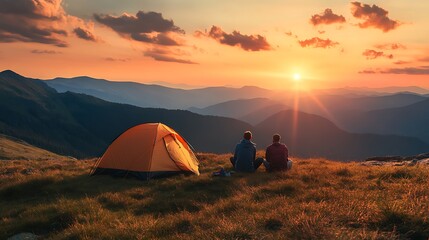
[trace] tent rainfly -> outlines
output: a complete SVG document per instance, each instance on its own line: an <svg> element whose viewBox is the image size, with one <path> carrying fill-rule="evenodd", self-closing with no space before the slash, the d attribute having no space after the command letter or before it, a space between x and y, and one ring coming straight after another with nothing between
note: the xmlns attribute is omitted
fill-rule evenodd
<svg viewBox="0 0 429 240"><path fill-rule="evenodd" d="M172 129L164 124L158 123L146 123L130 128L113 141L104 154L97 162L91 175L106 174L116 176L134 176L140 179L147 180L152 178L169 176L178 173L194 173L199 175L198 161L190 146L185 139Z"/></svg>

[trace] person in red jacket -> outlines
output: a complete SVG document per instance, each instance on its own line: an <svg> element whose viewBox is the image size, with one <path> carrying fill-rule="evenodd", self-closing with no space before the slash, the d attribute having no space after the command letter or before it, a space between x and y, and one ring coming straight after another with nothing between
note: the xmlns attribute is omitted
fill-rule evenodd
<svg viewBox="0 0 429 240"><path fill-rule="evenodd" d="M274 134L273 137L273 144L267 147L266 152L266 162L264 162L264 164L267 170L268 171L272 172L277 171L285 171L291 168L292 166L292 161L288 159L289 157L289 153L288 149L285 144L281 143L280 142L281 136L278 134Z"/></svg>

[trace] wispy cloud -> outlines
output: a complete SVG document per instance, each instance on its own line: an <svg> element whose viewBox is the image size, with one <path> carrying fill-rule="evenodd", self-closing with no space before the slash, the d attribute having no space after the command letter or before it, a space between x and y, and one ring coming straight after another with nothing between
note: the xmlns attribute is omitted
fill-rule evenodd
<svg viewBox="0 0 429 240"><path fill-rule="evenodd" d="M359 72L359 73L366 74L396 74L415 75L429 75L429 66L421 66L420 67L416 67L396 68L390 68L382 70L364 70Z"/></svg>
<svg viewBox="0 0 429 240"><path fill-rule="evenodd" d="M61 54L62 52L51 50L44 50L34 49L36 50L32 50L31 53L36 54Z"/></svg>
<svg viewBox="0 0 429 240"><path fill-rule="evenodd" d="M150 57L157 61L170 62L180 63L185 64L199 64L193 61L180 58L178 58L184 54L181 52L174 51L163 48L154 48L148 50L144 52L144 56Z"/></svg>
<svg viewBox="0 0 429 240"><path fill-rule="evenodd" d="M382 50L392 50L405 49L407 48L403 45L398 43L391 43L387 44L379 44L375 45L375 48Z"/></svg>
<svg viewBox="0 0 429 240"><path fill-rule="evenodd" d="M418 61L425 62L429 62L429 56L425 57L418 58Z"/></svg>
<svg viewBox="0 0 429 240"><path fill-rule="evenodd" d="M394 64L399 65L409 64L411 62L406 61L402 61L401 60L394 62Z"/></svg>
<svg viewBox="0 0 429 240"><path fill-rule="evenodd" d="M131 59L125 58L119 58L108 57L104 58L104 60L112 62L127 62Z"/></svg>
<svg viewBox="0 0 429 240"><path fill-rule="evenodd" d="M416 67L398 68L391 68L386 70L380 71L380 73L389 74L399 74L418 75L429 75L429 66L419 66L421 67Z"/></svg>

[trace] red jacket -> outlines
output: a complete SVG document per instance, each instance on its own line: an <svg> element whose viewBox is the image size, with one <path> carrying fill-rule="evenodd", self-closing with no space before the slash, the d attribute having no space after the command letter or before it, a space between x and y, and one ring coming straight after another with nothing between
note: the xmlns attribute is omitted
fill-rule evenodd
<svg viewBox="0 0 429 240"><path fill-rule="evenodd" d="M287 170L288 153L288 149L285 144L279 143L274 143L266 148L266 159L269 163L270 165L269 170L272 171L282 171Z"/></svg>

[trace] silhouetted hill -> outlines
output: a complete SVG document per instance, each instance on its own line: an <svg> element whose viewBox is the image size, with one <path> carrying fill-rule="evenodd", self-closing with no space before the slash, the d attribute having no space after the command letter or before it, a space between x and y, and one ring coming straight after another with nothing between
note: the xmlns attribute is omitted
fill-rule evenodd
<svg viewBox="0 0 429 240"><path fill-rule="evenodd" d="M72 114L77 122L86 129L90 129L91 133L110 143L116 137L130 127L146 122L162 122L173 128L179 133L186 138L197 151L223 153L232 151L233 146L244 131L252 128L249 124L233 119L221 117L208 116L204 116L181 110L172 110L148 108L141 108L129 105L111 103L92 97L68 92L61 95L62 99L67 108Z"/></svg>
<svg viewBox="0 0 429 240"><path fill-rule="evenodd" d="M349 87L329 89L315 90L320 93L331 94L337 94L343 95L343 94L359 96L378 96L389 95L400 92L405 92L419 94L429 94L429 89L422 88L417 86L391 86L389 87L374 88L364 87Z"/></svg>
<svg viewBox="0 0 429 240"><path fill-rule="evenodd" d="M298 109L303 112L315 114L323 116L336 123L341 125L342 123L343 116L347 116L351 114L355 114L359 112L364 112L372 110L384 109L396 107L401 107L416 103L428 99L425 97L420 95L407 93L399 93L390 95L380 96L354 97L350 97L346 95L322 95L304 96L299 99ZM292 106L294 105L290 104L288 105Z"/></svg>
<svg viewBox="0 0 429 240"><path fill-rule="evenodd" d="M399 93L382 96L356 97L351 97L343 95L307 95L303 94L299 95L287 95L283 96L283 100L275 101L267 98L245 99L227 101L201 109L195 108L188 109L194 112L206 115L213 115L231 117L247 122L254 125L259 123L268 117L283 110L289 109L293 106L297 106L299 111L319 115L329 119L343 127L343 121L348 120L349 116L372 110L406 106L412 104L428 99L420 95L408 93Z"/></svg>
<svg viewBox="0 0 429 240"><path fill-rule="evenodd" d="M346 132L340 129L328 120L319 116L300 112L296 113L290 110L286 110L276 114L270 117L255 127L256 129L255 139L260 147L267 146L271 143L271 138L273 133L278 133L283 137L283 141L288 145L292 154L303 157L318 157L322 156L334 159L361 159L377 155L405 155L419 153L427 151L429 145L416 138L395 136L386 136L371 134L354 134ZM294 123L294 119L297 119L297 124Z"/></svg>
<svg viewBox="0 0 429 240"><path fill-rule="evenodd" d="M106 145L85 129L78 125L71 114L66 108L61 99L61 95L40 81L23 77L10 71L0 72L0 107L1 111L0 120L0 132L4 134L22 139L31 144L40 147L59 153L77 156L82 156L91 149Z"/></svg>
<svg viewBox="0 0 429 240"><path fill-rule="evenodd" d="M40 81L26 78L12 72L8 71L0 73L0 109L2 113L0 117L0 132L12 136L17 137L37 146L59 153L80 157L93 156L99 156L113 139L127 129L135 125L146 122L163 122L175 129L191 142L197 151L222 152L229 152L243 131L252 127L247 124L238 120L219 117L203 116L186 111L175 111L160 109L144 109L130 105L111 103L86 95L67 92L63 93L58 93Z"/></svg>
<svg viewBox="0 0 429 240"><path fill-rule="evenodd" d="M370 132L384 134L394 134L418 137L429 143L429 99L407 106L398 108L386 109L370 111L349 116L344 122L347 128L357 132Z"/></svg>
<svg viewBox="0 0 429 240"><path fill-rule="evenodd" d="M285 110L289 109L291 108L283 104L273 104L275 105L270 105L260 109L247 114L247 115L242 116L238 119L243 121L249 123L254 126L260 123L268 117Z"/></svg>
<svg viewBox="0 0 429 240"><path fill-rule="evenodd" d="M276 101L271 100L267 98L255 98L251 99L245 99L233 100L224 102L209 106L205 108L190 108L189 110L196 113L206 115L222 116L245 120L244 116L268 107L275 105L279 107L280 103ZM277 107L278 111L282 109ZM283 108L287 108L284 105Z"/></svg>
<svg viewBox="0 0 429 240"><path fill-rule="evenodd" d="M107 147L117 136L130 127L146 122L162 122L172 127L185 137L198 151L222 153L232 151L235 145L241 138L243 131L250 130L255 132L255 140L261 149L265 148L270 142L272 133L279 132L284 136L286 141L290 146L292 154L300 156L320 156L343 160L362 159L375 155L410 155L427 151L428 145L415 138L394 136L381 136L369 134L350 134L339 129L331 122L324 118L314 115L302 113L298 114L299 123L296 129L296 137L292 137L293 130L292 123L293 111L284 111L274 115L255 127L243 122L230 118L199 115L188 111L145 108L122 104L108 102L91 96L69 92L58 93L41 81L33 79L28 79L10 71L0 72L0 133L23 139L33 145L47 149L57 153L79 157L100 156ZM223 89L211 88L207 90L217 94ZM419 107L415 109L424 111L424 107Z"/></svg>
<svg viewBox="0 0 429 240"><path fill-rule="evenodd" d="M150 107L172 109L187 109L191 107L204 107L228 100L244 98L265 97L270 95L272 91L255 87L230 88L224 87L214 87L198 89L186 90L166 87L158 85L151 85L132 82L117 82L87 77L78 77L74 78L59 78L45 81L49 86L55 89L59 92L65 92L67 91L86 94L111 102L124 103L142 107Z"/></svg>
<svg viewBox="0 0 429 240"><path fill-rule="evenodd" d="M401 107L413 104L421 101L426 100L426 97L412 93L398 93L389 95L381 96L376 96L356 98L351 98L347 101L342 103L347 106L343 108L350 108L354 110L358 110L362 111L382 109L397 107Z"/></svg>

